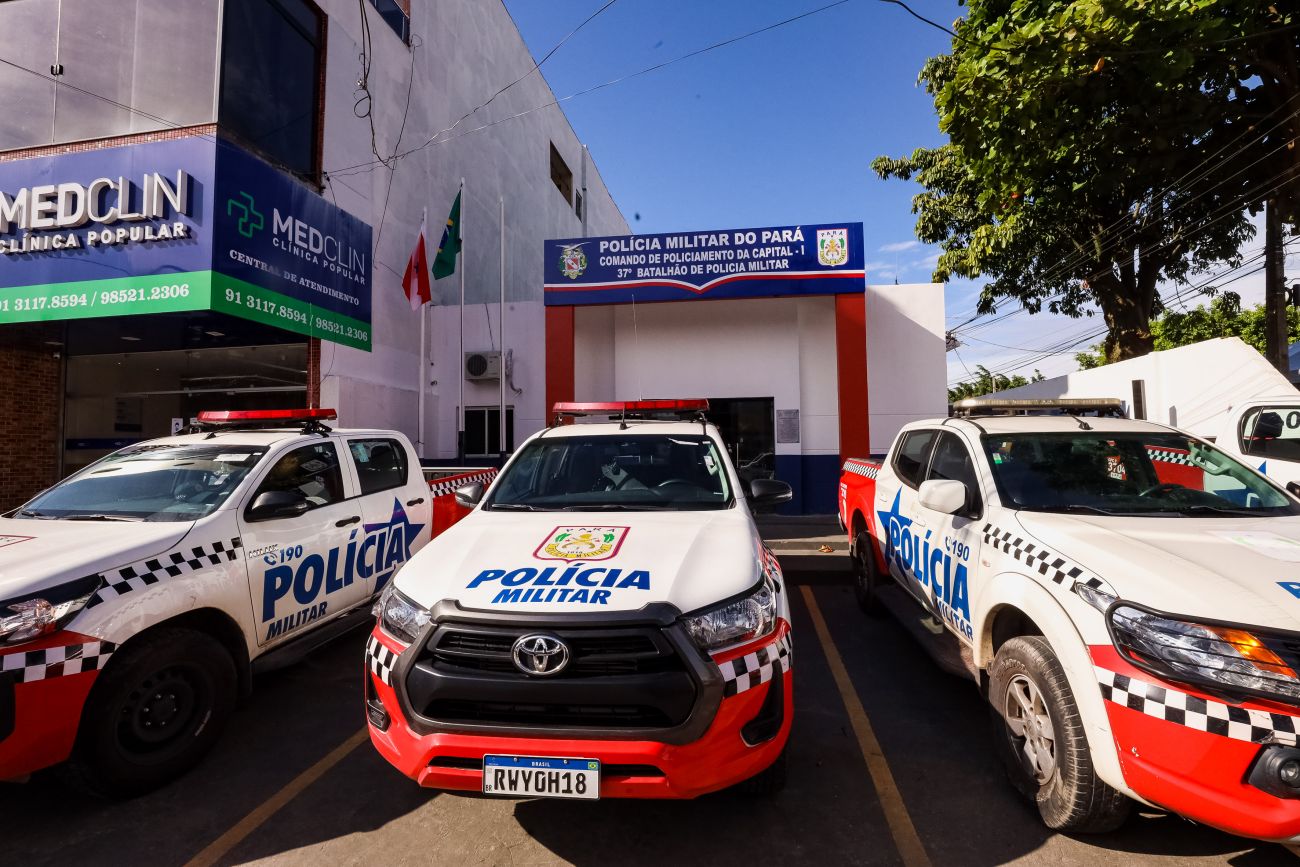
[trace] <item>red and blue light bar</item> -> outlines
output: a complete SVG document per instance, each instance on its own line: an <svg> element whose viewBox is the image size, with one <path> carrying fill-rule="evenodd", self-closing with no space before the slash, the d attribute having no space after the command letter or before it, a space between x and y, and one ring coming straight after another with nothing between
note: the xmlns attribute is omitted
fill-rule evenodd
<svg viewBox="0 0 1300 867"><path fill-rule="evenodd" d="M650 400L594 402L558 402L553 405L552 412L558 415L595 415L641 413L650 412L703 412L709 409L708 399L648 399Z"/></svg>
<svg viewBox="0 0 1300 867"><path fill-rule="evenodd" d="M235 411L200 411L196 417L200 424L245 424L276 423L291 424L315 421L337 420L338 416L336 409L324 408L298 408L294 409L274 409Z"/></svg>

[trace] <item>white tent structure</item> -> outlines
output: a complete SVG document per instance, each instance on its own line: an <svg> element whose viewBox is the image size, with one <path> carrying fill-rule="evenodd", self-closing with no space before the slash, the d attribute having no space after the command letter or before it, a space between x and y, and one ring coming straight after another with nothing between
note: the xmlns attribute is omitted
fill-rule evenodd
<svg viewBox="0 0 1300 867"><path fill-rule="evenodd" d="M1284 397L1295 401L1298 390L1258 352L1237 337L1213 339L1096 368L1056 377L997 393L1001 398L1116 398L1125 402L1128 415L1167 424L1201 436L1215 436L1219 422L1232 406L1257 398Z"/></svg>

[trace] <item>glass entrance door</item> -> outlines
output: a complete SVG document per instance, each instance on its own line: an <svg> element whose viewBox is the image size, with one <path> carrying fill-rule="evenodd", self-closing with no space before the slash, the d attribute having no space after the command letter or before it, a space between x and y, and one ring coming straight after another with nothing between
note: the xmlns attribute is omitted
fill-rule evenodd
<svg viewBox="0 0 1300 867"><path fill-rule="evenodd" d="M718 428L742 479L747 482L756 478L773 478L775 470L775 430L774 399L770 397L754 398L710 398L709 418Z"/></svg>

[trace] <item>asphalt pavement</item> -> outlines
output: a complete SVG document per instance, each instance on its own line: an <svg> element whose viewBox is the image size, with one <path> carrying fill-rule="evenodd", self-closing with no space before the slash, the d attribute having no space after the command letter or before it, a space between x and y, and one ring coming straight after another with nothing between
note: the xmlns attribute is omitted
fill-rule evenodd
<svg viewBox="0 0 1300 867"><path fill-rule="evenodd" d="M21 866L78 863L100 865L262 864L653 865L805 864L940 865L1294 865L1297 858L1282 847L1240 839L1155 812L1142 812L1113 834L1073 838L1051 833L1006 782L992 750L987 714L974 684L941 672L895 621L861 616L840 570L793 574L796 721L789 748L789 786L770 800L726 792L687 802L500 800L422 790L386 764L362 735L361 663L365 634L350 634L296 666L261 677L214 753L188 776L150 795L118 804L87 798L65 788L54 773L38 774L29 784L0 786L0 861Z"/></svg>

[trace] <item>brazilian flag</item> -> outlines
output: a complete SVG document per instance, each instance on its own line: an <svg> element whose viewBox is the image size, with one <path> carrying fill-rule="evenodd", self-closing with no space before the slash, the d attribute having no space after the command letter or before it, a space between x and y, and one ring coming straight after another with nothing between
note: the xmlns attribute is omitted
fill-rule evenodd
<svg viewBox="0 0 1300 867"><path fill-rule="evenodd" d="M435 279L440 279L455 273L457 255L461 249L461 193L459 192L454 202L438 247L432 267L432 272Z"/></svg>

